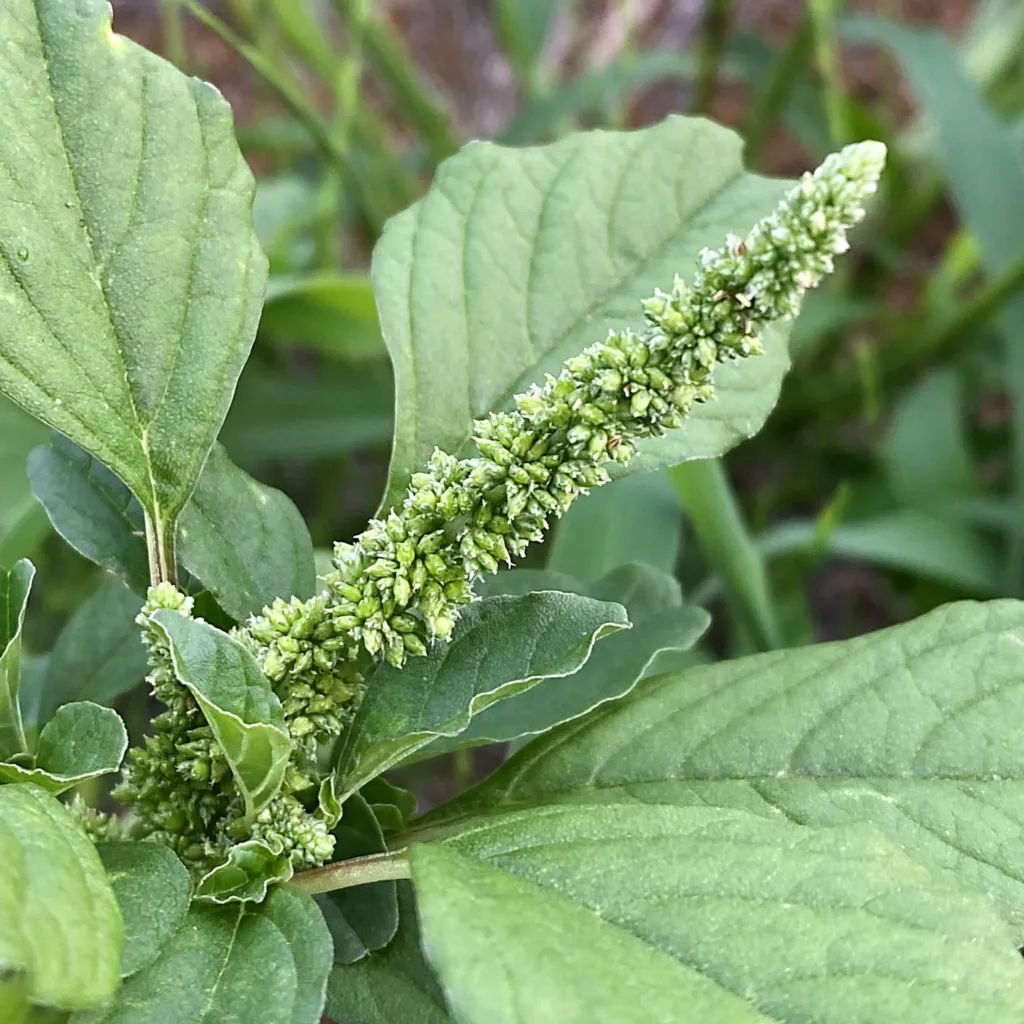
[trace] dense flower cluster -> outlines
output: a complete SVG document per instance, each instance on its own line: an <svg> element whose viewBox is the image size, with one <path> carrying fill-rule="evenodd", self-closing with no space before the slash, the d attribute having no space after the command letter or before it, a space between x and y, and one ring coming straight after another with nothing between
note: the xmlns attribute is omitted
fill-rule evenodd
<svg viewBox="0 0 1024 1024"><path fill-rule="evenodd" d="M460 460L437 449L424 471L414 475L402 507L371 523L354 544L338 544L325 591L309 601L277 601L237 634L254 654L281 701L297 754L285 791L261 815L251 835L290 850L294 864L323 862L331 853L324 811L309 812L292 794L313 786L316 748L339 737L359 705L365 669L374 656L400 667L408 655L423 655L432 641L449 639L461 608L473 600L472 581L521 555L578 496L609 480L607 464L629 460L638 441L679 426L697 403L713 399L715 365L762 352L761 333L771 322L797 314L803 294L833 269L833 258L847 250L846 231L862 219L865 200L875 190L885 159L884 145L868 142L847 147L805 178L743 239L731 235L723 249L703 251L691 284L677 277L670 292L659 291L643 303L644 329L615 332L565 363L561 373L515 398L515 409L475 422L477 457ZM154 690L171 710L157 719L157 734L132 759L123 796L135 798L138 830L164 838L186 857L201 845L207 857L218 855L225 840L210 822L232 820L230 786L222 784L227 770L194 710L166 677L165 653L151 636Z"/></svg>

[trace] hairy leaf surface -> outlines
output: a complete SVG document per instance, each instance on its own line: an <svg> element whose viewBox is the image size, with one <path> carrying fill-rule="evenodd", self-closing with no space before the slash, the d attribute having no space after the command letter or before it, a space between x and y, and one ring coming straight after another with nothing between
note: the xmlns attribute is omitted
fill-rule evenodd
<svg viewBox="0 0 1024 1024"><path fill-rule="evenodd" d="M365 697L339 757L336 773L341 799L438 736L453 736L465 729L473 715L493 704L526 690L546 678L571 676L587 659L599 638L629 625L622 606L556 592L540 592L520 598L495 597L472 604L464 612L449 643L436 645L425 657L410 658L400 671L383 663L369 680Z"/></svg>
<svg viewBox="0 0 1024 1024"><path fill-rule="evenodd" d="M614 329L642 326L641 301L659 287L670 288L675 272L691 277L701 247L723 245L728 232L744 233L780 199L786 184L743 172L740 136L707 121L675 117L645 130L624 133L597 131L573 135L551 145L519 150L475 141L441 166L425 198L389 222L374 254L372 274L383 334L395 367L398 417L385 508L401 502L411 475L426 463L435 446L461 456L471 450L472 420L509 405L511 398ZM773 327L766 340L766 355L718 369L718 400L698 407L685 427L644 444L628 468L630 473L719 454L757 431L774 404L788 363L785 329Z"/></svg>
<svg viewBox="0 0 1024 1024"><path fill-rule="evenodd" d="M988 894L1010 925L1016 942L1024 940L1024 753L1018 740L1024 725L1024 603L1006 600L986 603L962 602L943 607L917 620L848 641L777 652L697 668L651 680L626 703L608 706L533 742L481 786L426 820L558 802L629 803L730 807L814 826L869 822L930 868Z"/></svg>
<svg viewBox="0 0 1024 1024"><path fill-rule="evenodd" d="M230 109L217 91L111 31L109 6L102 0L5 0L0 7L0 91L5 97L0 123L0 389L40 419L64 433L112 469L126 483L165 533L188 499L226 413L233 389L254 337L266 275L266 263L251 228L252 178L235 143Z"/></svg>
<svg viewBox="0 0 1024 1024"><path fill-rule="evenodd" d="M21 979L22 991L30 1002L66 1009L88 1008L110 999L118 983L123 931L118 905L93 844L54 798L31 785L0 786L0 957L0 977Z"/></svg>

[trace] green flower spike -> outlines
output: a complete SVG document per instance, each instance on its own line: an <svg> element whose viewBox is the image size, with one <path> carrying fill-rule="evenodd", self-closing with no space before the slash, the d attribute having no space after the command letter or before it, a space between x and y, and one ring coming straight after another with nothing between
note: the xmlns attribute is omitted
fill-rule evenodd
<svg viewBox="0 0 1024 1024"><path fill-rule="evenodd" d="M355 714L364 689L364 673L375 656L401 667L408 655L423 655L431 642L448 640L461 609L474 599L472 581L521 556L582 493L609 480L607 464L628 462L638 441L681 425L696 403L713 400L715 366L762 352L761 334L771 322L797 315L803 295L833 269L833 259L848 250L846 232L863 218L865 201L876 189L886 156L882 143L866 142L846 147L802 179L744 239L731 235L722 249L702 251L691 283L677 277L670 292L658 291L643 303L644 329L615 332L565 363L560 374L516 397L514 411L495 413L475 423L476 457L461 460L436 449L425 471L415 474L402 507L370 525L354 544L338 544L325 591L309 601L277 601L236 634L256 657L282 703L296 754L282 790L246 837L236 834L241 816L227 768L170 669L158 636L148 627L154 692L169 708L143 750L134 752L120 796L136 804L135 834L160 837L193 862L216 863L234 839L256 838L289 850L294 866L319 864L330 856L330 812L318 807L309 813L296 794L314 792L317 747L341 736ZM154 588L140 622L158 606L190 613L182 595Z"/></svg>

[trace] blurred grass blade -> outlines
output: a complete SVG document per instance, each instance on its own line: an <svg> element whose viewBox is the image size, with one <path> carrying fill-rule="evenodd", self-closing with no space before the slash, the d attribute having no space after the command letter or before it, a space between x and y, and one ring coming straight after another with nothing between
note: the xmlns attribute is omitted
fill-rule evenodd
<svg viewBox="0 0 1024 1024"><path fill-rule="evenodd" d="M997 592L1001 563L999 547L968 526L921 511L905 510L836 526L824 539L824 547L827 554L931 579L979 596L992 596ZM764 558L772 559L805 551L821 542L817 523L807 520L793 520L774 527L759 539L758 546ZM713 588L701 588L701 599L715 592Z"/></svg>
<svg viewBox="0 0 1024 1024"><path fill-rule="evenodd" d="M459 141L449 116L432 85L420 72L415 61L407 50L404 42L384 17L364 17L365 0L330 0L346 28L360 33L367 58L371 60L394 97L397 104L412 126L416 128L434 164L438 164L458 149Z"/></svg>
<svg viewBox="0 0 1024 1024"><path fill-rule="evenodd" d="M720 65L733 16L733 0L707 0L704 11L699 54L699 64L692 108L694 113L710 114L718 82Z"/></svg>
<svg viewBox="0 0 1024 1024"><path fill-rule="evenodd" d="M912 31L875 18L852 21L849 27L850 35L890 47L896 54L927 116L934 122L938 150L947 171L951 192L965 223L977 238L984 267L993 280L1016 266L1024 255L1024 167L1014 139L1005 125L1000 122L966 74L957 53L947 38L933 31ZM1021 510L1012 538L1005 589L1013 595L1024 595L1024 292L1007 299L997 321L1005 343L1007 380L1014 402L1012 459L1015 497Z"/></svg>
<svg viewBox="0 0 1024 1024"><path fill-rule="evenodd" d="M558 0L496 0L494 7L495 26L503 49L514 69L524 95L536 97L546 91L547 83L541 61L544 45L559 4Z"/></svg>
<svg viewBox="0 0 1024 1024"><path fill-rule="evenodd" d="M326 271L315 274L272 278L268 286L260 332L279 342L307 344L329 358L347 362L386 359L386 351L381 335L374 296L367 276Z"/></svg>
<svg viewBox="0 0 1024 1024"><path fill-rule="evenodd" d="M828 116L833 146L838 147L852 140L852 136L840 63L838 36L836 25L836 15L845 0L809 0L808 5L812 29L816 65L822 80L825 106Z"/></svg>
<svg viewBox="0 0 1024 1024"><path fill-rule="evenodd" d="M707 560L720 577L729 606L737 623L751 638L758 650L770 650L781 646L781 638L763 559L748 530L721 459L690 460L667 470L670 478L698 537Z"/></svg>

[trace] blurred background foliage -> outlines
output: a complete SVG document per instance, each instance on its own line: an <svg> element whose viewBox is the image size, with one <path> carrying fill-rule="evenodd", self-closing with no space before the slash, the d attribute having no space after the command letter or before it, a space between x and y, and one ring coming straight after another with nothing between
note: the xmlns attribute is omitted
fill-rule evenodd
<svg viewBox="0 0 1024 1024"><path fill-rule="evenodd" d="M710 608L716 622L699 656L713 658L864 633L960 597L1024 597L1024 4L1017 0L281 0L113 0L116 28L220 87L234 107L243 150L259 178L254 219L273 271L262 324L221 439L237 464L295 499L326 562L331 542L358 533L383 492L392 424L392 380L367 273L372 248L387 219L421 196L440 162L473 137L520 145L547 141L579 128L639 128L673 113L708 114L744 136L748 166L768 174L796 175L845 142L883 138L892 154L882 193L838 274L809 299L791 337L793 368L765 430L725 458L616 482L579 503L527 563L592 582L622 563L641 560L676 575L688 600ZM30 554L41 568L28 640L40 671L51 648L64 659L74 644L60 636L71 610L90 594L95 613L125 600L54 533L25 472L27 453L46 440L46 430L4 402L0 406L0 566ZM130 635L89 671L142 672Z"/></svg>

